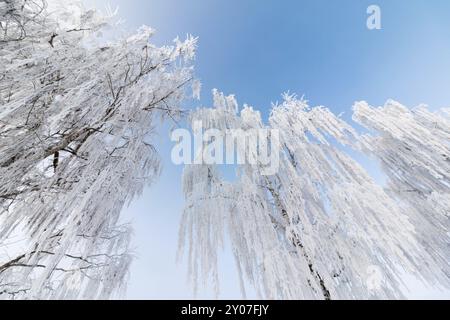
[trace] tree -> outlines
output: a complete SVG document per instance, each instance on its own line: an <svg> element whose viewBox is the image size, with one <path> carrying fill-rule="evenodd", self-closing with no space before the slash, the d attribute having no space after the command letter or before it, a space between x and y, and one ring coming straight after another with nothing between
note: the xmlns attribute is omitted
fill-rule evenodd
<svg viewBox="0 0 450 320"><path fill-rule="evenodd" d="M416 238L414 228L398 201L376 184L360 164L347 154L345 146L360 150L360 136L352 127L323 107L310 108L305 101L286 94L282 103L273 107L268 126L264 125L258 112L247 106L238 114L236 99L214 91L214 108L196 110L191 117L191 121L201 121L205 130L215 128L221 132L259 128L277 129L280 134L280 165L276 174L268 176L262 174L263 163L237 165L233 183L229 181L221 174L219 165L207 164L186 165L183 177L186 203L180 230L180 249L189 244L188 254L191 277L195 285L201 278L208 280L211 276L218 288L217 253L225 239L229 239L241 277L241 285L245 294L244 282L246 278L263 298L300 299L402 298L402 275L406 272L414 274L423 280L438 281L446 285L445 275L439 269L443 262L437 263ZM204 150L212 141L204 140ZM249 148L243 150L248 156Z"/></svg>
<svg viewBox="0 0 450 320"><path fill-rule="evenodd" d="M7 0L0 3L0 244L6 244L8 238L23 232L27 235L26 244L19 254L0 257L0 297L35 298L107 298L123 285L131 255L128 251L129 228L119 225L120 210L157 177L160 169L159 159L151 140L156 118L177 118L180 114L179 104L185 96L187 86L192 80L192 68L189 62L194 56L196 39L190 36L184 42L176 39L174 46L157 47L148 42L154 30L143 26L136 34L120 39L105 36L114 25L113 16L104 16L93 10L86 11L79 3L53 2L49 5L43 0Z"/></svg>

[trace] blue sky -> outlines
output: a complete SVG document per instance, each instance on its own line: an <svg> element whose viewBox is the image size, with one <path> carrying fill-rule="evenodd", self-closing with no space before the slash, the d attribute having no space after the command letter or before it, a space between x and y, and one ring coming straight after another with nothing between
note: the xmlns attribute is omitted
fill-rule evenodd
<svg viewBox="0 0 450 320"><path fill-rule="evenodd" d="M126 28L132 30L146 23L159 31L153 40L158 44L166 44L179 35L192 34L199 37L199 46L196 61L196 74L203 84L201 105L211 106L211 89L216 88L227 93L234 93L240 103L247 103L261 110L265 118L269 115L271 102L279 101L281 93L289 90L305 97L313 105L325 105L338 114L344 111L349 120L353 101L364 100L378 106L391 97L411 107L424 102L433 108L450 107L450 2L446 0L348 0L332 1L317 0L299 1L223 0L219 1L205 0L84 0L102 10L108 4L119 7L119 15L126 20ZM165 169L159 182L150 189L125 212L133 220L135 227L135 245L138 258L132 266L129 298L191 298L191 293L186 285L185 267L175 265L178 225L183 204L180 182L182 168L173 166L170 161L171 144L167 132L162 131L157 141ZM222 298L240 298L233 263L225 252L221 265L223 271ZM382 30L368 30L366 26L366 9L371 3L381 7ZM410 293L415 297L429 297L439 295L436 291L429 288ZM205 290L198 297L213 298L211 291Z"/></svg>

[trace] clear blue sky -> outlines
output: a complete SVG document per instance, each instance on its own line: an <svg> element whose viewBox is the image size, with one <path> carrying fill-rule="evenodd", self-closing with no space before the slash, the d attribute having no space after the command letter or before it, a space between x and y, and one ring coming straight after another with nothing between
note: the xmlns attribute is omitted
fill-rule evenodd
<svg viewBox="0 0 450 320"><path fill-rule="evenodd" d="M154 42L165 45L178 35L192 34L200 38L196 64L196 74L203 84L201 105L211 105L211 88L217 88L227 93L235 93L240 103L248 103L261 110L264 116L268 116L270 103L279 100L282 92L289 90L305 97L314 105L325 105L338 114L345 111L348 118L354 101L365 100L374 105L381 105L390 97L410 106L426 102L433 108L450 106L450 0L339 0L278 1L246 0L84 0L102 10L107 3L119 7L119 15L126 20L126 27L131 30L145 23L159 30ZM175 267L175 258L178 224L183 204L180 182L182 168L173 166L170 161L170 144L167 132L162 132L159 143L165 169L160 181L126 211L126 215L133 218L136 232L135 243L138 258L132 267L129 298L190 298L191 294L185 283L185 270L183 266ZM226 253L221 266L223 270L222 298L239 298L233 263ZM382 15L382 30L369 31L366 27L366 9L371 4L380 5ZM430 289L410 293L414 297L428 297L438 295ZM207 289L200 297L214 298Z"/></svg>

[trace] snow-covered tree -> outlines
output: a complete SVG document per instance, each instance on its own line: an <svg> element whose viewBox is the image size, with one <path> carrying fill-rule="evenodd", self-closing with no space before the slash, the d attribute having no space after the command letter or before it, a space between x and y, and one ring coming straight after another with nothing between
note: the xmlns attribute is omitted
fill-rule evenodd
<svg viewBox="0 0 450 320"><path fill-rule="evenodd" d="M85 10L78 2L33 0L1 0L0 5L0 244L5 246L10 238L18 234L26 234L26 245L16 254L0 254L0 298L107 298L123 285L130 260L128 249L129 229L119 224L120 210L159 174L160 162L150 139L158 117L173 118L179 116L179 104L185 96L186 85L192 81L192 68L189 61L194 57L196 39L189 36L186 41L175 40L174 46L157 47L148 42L154 30L143 26L135 34L118 38L109 36L116 26L112 15L103 15L93 10Z"/></svg>
<svg viewBox="0 0 450 320"><path fill-rule="evenodd" d="M274 106L268 126L264 125L258 112L245 105L239 114L236 99L214 91L214 108L196 110L191 117L193 123L201 121L205 130L213 128L225 133L229 130L263 128L277 129L280 133L280 165L276 174L269 176L263 175L261 163L237 165L235 178L230 182L223 176L218 165L195 164L186 166L184 173L184 185L186 204L181 225L180 248L187 242L190 271L194 283L212 278L218 287L217 253L225 239L229 239L237 263L244 295L246 278L259 295L265 298L302 299L402 298L402 274L411 273L424 280L446 282L439 266L415 236L415 229L420 228L410 222L403 207L380 186L376 184L364 168L346 152L345 146L359 149L360 136L352 127L323 107L310 108L305 101L285 94L283 103ZM448 211L449 206L444 203L440 209ZM251 149L245 148L244 153L248 154ZM213 142L206 140L204 146Z"/></svg>

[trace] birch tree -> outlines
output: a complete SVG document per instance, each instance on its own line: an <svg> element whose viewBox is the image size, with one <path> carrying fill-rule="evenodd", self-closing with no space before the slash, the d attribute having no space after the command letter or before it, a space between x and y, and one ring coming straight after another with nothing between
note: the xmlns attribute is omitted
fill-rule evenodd
<svg viewBox="0 0 450 320"><path fill-rule="evenodd" d="M156 178L160 170L159 160L151 140L157 118L177 118L180 113L179 104L185 96L186 86L193 80L191 63L197 40L190 36L184 41L176 39L173 46L157 47L148 42L154 31L147 27L140 28L135 34L121 37L108 37L116 27L114 15L103 15L93 10L85 10L78 2L46 2L42 0L7 0L0 3L0 244L6 244L9 238L17 234L26 234L27 246L14 256L0 255L0 298L108 298L123 286L131 256L128 249L129 229L119 225L120 213L125 204L141 193L142 189Z"/></svg>
<svg viewBox="0 0 450 320"><path fill-rule="evenodd" d="M222 132L232 129L274 128L280 131L280 166L276 174L269 176L262 175L262 163L236 165L235 179L231 182L221 175L219 165L187 165L184 172L184 186L186 201L180 232L180 253L186 242L191 276L194 284L212 279L218 288L217 253L223 245L224 239L229 239L237 264L244 296L246 283L250 283L260 297L274 299L338 299L403 298L402 277L405 273L413 274L421 280L448 285L448 277L442 271L444 261L437 261L416 235L421 225L415 225L397 199L375 182L360 164L349 155L346 148L361 149L361 137L352 127L323 107L310 108L305 101L286 94L283 102L273 107L268 126L264 125L258 112L245 105L239 114L236 99L214 91L214 108L197 110L191 115L192 121L201 121L205 130L212 127ZM439 208L429 206L428 210L448 211L449 206L444 201ZM437 250L447 248L441 243L434 243ZM212 141L204 141L205 146Z"/></svg>

